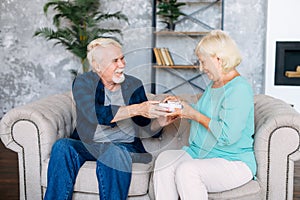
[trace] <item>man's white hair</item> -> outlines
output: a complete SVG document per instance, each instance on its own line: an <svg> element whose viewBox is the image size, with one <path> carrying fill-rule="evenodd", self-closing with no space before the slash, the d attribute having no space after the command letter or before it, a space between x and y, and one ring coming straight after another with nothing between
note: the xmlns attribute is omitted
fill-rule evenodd
<svg viewBox="0 0 300 200"><path fill-rule="evenodd" d="M92 41L91 41L87 47L87 58L90 65L91 66L93 67L93 70L95 70L93 64L92 64L95 59L95 51L97 48L98 47L106 47L110 45L113 45L117 47L122 48L121 44L115 40L110 38L98 38Z"/></svg>

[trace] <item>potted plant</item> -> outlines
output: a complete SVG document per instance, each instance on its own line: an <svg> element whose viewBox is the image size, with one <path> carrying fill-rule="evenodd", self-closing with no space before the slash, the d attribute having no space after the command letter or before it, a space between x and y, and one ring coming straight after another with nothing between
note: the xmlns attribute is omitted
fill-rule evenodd
<svg viewBox="0 0 300 200"><path fill-rule="evenodd" d="M177 2L177 0L159 0L158 2L157 9L158 7L157 15L161 16L163 20L163 21L161 22L166 23L167 27L166 28L171 30L175 30L175 28L176 20L181 16L185 16L185 14L184 13L180 11L180 7L186 5L186 3L182 2Z"/></svg>
<svg viewBox="0 0 300 200"><path fill-rule="evenodd" d="M99 0L49 0L44 6L44 11L45 15L47 15L49 7L53 7L55 13L53 17L53 24L57 30L47 27L40 28L34 32L34 36L41 36L49 40L54 40L58 41L54 44L61 44L69 51L79 58L80 58L82 65L82 71L85 72L89 70L89 65L86 58L87 56L87 45L93 40L99 37L103 37L104 34L109 33L114 33L121 34L121 30L114 28L103 28L99 27L99 22L109 19L114 18L119 20L123 20L128 22L128 18L123 14L119 11L114 13L103 13L99 12L100 4ZM78 71L74 70L71 70L72 73L76 75Z"/></svg>

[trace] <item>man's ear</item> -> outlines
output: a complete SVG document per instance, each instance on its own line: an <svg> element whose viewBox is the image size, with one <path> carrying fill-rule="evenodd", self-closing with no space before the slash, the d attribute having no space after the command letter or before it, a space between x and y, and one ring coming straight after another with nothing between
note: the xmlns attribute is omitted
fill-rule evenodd
<svg viewBox="0 0 300 200"><path fill-rule="evenodd" d="M101 67L100 66L94 59L92 62L92 67L96 72L100 72Z"/></svg>

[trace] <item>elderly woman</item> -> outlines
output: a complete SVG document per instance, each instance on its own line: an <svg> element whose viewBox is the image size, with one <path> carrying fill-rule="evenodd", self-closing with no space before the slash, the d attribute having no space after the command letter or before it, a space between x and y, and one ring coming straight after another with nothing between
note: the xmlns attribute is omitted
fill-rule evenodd
<svg viewBox="0 0 300 200"><path fill-rule="evenodd" d="M240 186L251 180L256 175L256 164L253 147L254 121L254 111L253 94L252 89L248 82L239 73L235 68L241 63L241 56L235 42L226 34L220 30L213 30L199 42L195 52L200 62L200 70L203 70L211 81L203 94L197 103L194 106L182 101L183 109L169 114L169 116L176 116L189 119L191 122L189 141L189 145L182 148L182 150L169 150L164 152L159 155L155 163L154 180L154 187L156 200L177 200L179 196L184 200L200 200L208 199L208 192L219 192L232 189ZM176 97L169 97L165 100L180 100Z"/></svg>

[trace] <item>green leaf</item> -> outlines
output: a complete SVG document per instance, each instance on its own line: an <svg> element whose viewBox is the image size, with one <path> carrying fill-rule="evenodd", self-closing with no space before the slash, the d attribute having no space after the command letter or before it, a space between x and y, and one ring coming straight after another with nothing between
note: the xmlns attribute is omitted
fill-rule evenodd
<svg viewBox="0 0 300 200"><path fill-rule="evenodd" d="M56 29L56 30L48 27L44 27L37 29L34 33L33 37L43 37L47 40L53 40L55 41L54 45L61 45L65 47L65 49L69 51L82 60L86 59L86 53L87 45L93 40L104 35L108 34L112 34L112 39L114 34L122 34L121 30L113 27L111 28L105 28L100 25L102 21L106 20L120 20L124 21L128 23L128 18L120 11L113 13L102 13L100 10L100 0L50 0L44 5L43 10L45 15L47 16L49 9L52 8L54 12L52 18L52 22Z"/></svg>

